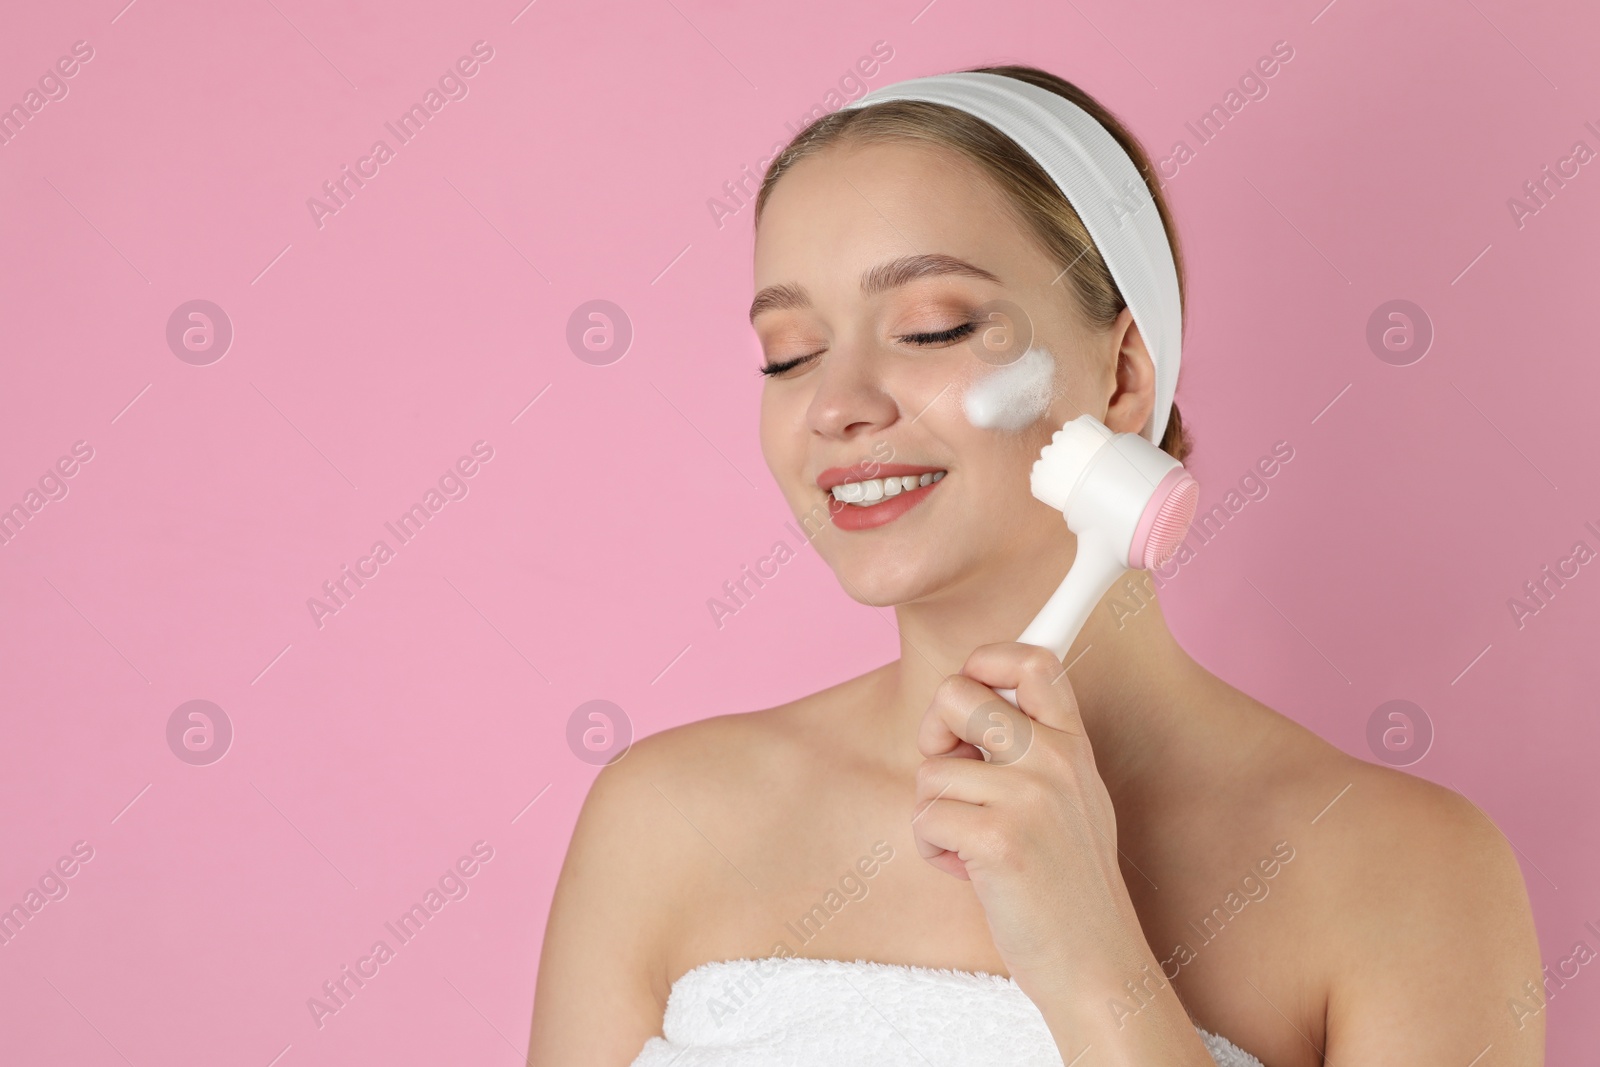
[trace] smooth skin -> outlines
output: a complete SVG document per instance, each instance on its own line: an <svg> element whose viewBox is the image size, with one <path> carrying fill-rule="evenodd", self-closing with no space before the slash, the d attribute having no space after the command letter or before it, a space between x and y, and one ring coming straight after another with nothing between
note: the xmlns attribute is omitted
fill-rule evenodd
<svg viewBox="0 0 1600 1067"><path fill-rule="evenodd" d="M1118 616L1108 600L1131 595L1117 582L1064 659L1013 641L1071 566L1075 542L1058 513L1030 497L1027 470L1054 428L1087 411L1116 431L1139 432L1155 401L1153 363L1127 311L1104 333L1083 324L1053 263L978 169L937 145L883 143L834 146L797 164L774 188L756 234L755 288L800 287L805 299L768 301L753 321L769 365L789 366L763 385L762 452L785 498L850 597L895 611L901 655L883 666L781 707L709 718L646 737L597 776L580 816L549 912L533 1015L530 1063L627 1066L660 1026L672 981L705 962L787 954L1010 974L1039 1008L1065 1063L1212 1065L1193 1027L1221 1034L1272 1067L1537 1066L1543 1064L1544 1013L1508 1007L1542 985L1540 956L1521 870L1504 836L1470 800L1417 777L1353 758L1205 670L1175 642L1146 576L1130 571L1145 608ZM1057 394L1047 419L1015 435L972 428L960 410L961 393L987 366L960 330L996 299L1021 307L1057 361ZM949 472L932 495L894 522L863 532L834 529L816 479L823 469L878 463L933 465ZM791 928L881 839L894 856L806 942ZM992 718L1005 687L1015 687L1025 723ZM954 259L983 268L998 281L942 270ZM931 257L919 272L881 269L905 257Z"/></svg>

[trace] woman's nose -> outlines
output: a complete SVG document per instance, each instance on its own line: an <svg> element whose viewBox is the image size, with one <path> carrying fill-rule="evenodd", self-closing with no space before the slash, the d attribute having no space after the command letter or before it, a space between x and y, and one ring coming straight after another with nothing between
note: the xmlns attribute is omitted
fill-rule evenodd
<svg viewBox="0 0 1600 1067"><path fill-rule="evenodd" d="M823 365L817 369L818 386L807 412L808 425L814 433L827 437L848 439L886 428L898 418L899 408L885 383L872 365L872 361L836 350L823 356Z"/></svg>

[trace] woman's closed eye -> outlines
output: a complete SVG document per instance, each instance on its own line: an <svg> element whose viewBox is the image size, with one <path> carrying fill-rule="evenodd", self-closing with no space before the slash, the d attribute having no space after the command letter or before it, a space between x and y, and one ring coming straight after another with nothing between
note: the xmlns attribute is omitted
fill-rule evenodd
<svg viewBox="0 0 1600 1067"><path fill-rule="evenodd" d="M763 376L775 376L780 375L807 361L815 358L819 353L815 353L786 360L766 363L758 369Z"/></svg>
<svg viewBox="0 0 1600 1067"><path fill-rule="evenodd" d="M925 346L952 342L964 338L977 329L978 323L966 322L942 331L901 335L897 340L919 346ZM766 376L780 375L822 354L818 352L781 361L769 362L760 368L760 373Z"/></svg>
<svg viewBox="0 0 1600 1067"><path fill-rule="evenodd" d="M969 335L977 328L978 324L969 321L946 330L930 333L910 334L902 336L899 340L920 345L927 345L948 342L961 339Z"/></svg>

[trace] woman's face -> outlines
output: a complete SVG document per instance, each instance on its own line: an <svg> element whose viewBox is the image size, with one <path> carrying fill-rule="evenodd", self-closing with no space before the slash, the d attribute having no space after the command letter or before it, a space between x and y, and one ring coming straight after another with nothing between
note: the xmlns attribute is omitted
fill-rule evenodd
<svg viewBox="0 0 1600 1067"><path fill-rule="evenodd" d="M851 597L868 604L903 604L974 582L1013 579L1072 542L1061 514L1032 498L1029 469L1054 430L1085 411L1103 419L1116 382L1116 346L1110 334L1090 335L1079 319L1062 273L1008 209L1000 190L955 151L919 144L834 145L794 166L776 183L764 208L755 241L753 323L770 369L762 391L761 440L764 457L792 509ZM969 422L962 405L967 389L1022 353L1030 326L1033 345L1047 348L1056 364L1047 413L1016 430L978 429ZM880 482L845 492L878 493L886 476L913 477L912 485L870 507L838 502L829 488L838 482ZM995 305L1012 309L1011 318L984 318ZM1006 330L1018 310L1023 321L1018 332Z"/></svg>

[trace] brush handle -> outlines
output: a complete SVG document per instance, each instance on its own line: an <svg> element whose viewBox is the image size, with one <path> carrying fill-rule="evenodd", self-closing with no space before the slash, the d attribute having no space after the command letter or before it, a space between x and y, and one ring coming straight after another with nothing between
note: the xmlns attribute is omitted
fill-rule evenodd
<svg viewBox="0 0 1600 1067"><path fill-rule="evenodd" d="M1120 557L1109 540L1094 528L1079 535L1076 557L1065 578L1017 640L1046 648L1063 660L1089 616L1115 581L1127 568L1127 562ZM1017 702L1014 689L995 690L1016 708Z"/></svg>

